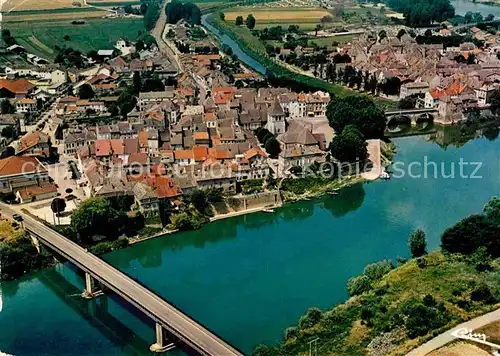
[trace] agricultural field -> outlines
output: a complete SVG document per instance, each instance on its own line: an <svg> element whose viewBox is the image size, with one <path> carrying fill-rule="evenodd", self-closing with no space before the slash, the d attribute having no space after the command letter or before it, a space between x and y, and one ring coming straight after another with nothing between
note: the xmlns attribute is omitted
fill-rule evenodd
<svg viewBox="0 0 500 356"><path fill-rule="evenodd" d="M69 21L93 18L103 18L108 12L108 11L91 8L60 8L62 9L46 10L35 10L15 11L3 16L4 23L23 22L44 22L48 20L69 20Z"/></svg>
<svg viewBox="0 0 500 356"><path fill-rule="evenodd" d="M251 13L256 19L256 29L280 25L286 27L292 24L298 24L302 30L310 30L314 29L316 25L320 23L321 18L331 15L327 10L319 8L286 8L261 6L259 7L240 7L229 9L224 11L226 21L234 21L237 16L241 16L245 19Z"/></svg>
<svg viewBox="0 0 500 356"><path fill-rule="evenodd" d="M83 7L83 0L24 0L7 0L2 9L4 12L13 11L20 11L43 10L55 9L66 8L72 8L73 2L79 2Z"/></svg>
<svg viewBox="0 0 500 356"><path fill-rule="evenodd" d="M90 0L92 1L87 1L87 4L93 6L114 7L118 6L133 5L140 5L140 0Z"/></svg>
<svg viewBox="0 0 500 356"><path fill-rule="evenodd" d="M139 31L144 31L143 19L139 18L120 18L116 19L87 19L83 25L73 25L68 21L64 20L32 22L17 22L4 24L5 28L9 29L19 44L23 46L30 52L47 59L54 59L56 55L55 46L64 47L69 47L86 53L91 50L106 49L112 49L116 41L121 38L133 40L137 38ZM69 41L64 40L65 35L69 35Z"/></svg>

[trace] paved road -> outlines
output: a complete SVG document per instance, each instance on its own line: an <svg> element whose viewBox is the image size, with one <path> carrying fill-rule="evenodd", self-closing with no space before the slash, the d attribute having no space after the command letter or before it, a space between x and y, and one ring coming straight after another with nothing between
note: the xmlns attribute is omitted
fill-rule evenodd
<svg viewBox="0 0 500 356"><path fill-rule="evenodd" d="M32 233L38 236L43 243L62 255L86 272L90 273L94 278L132 304L200 354L205 355L221 356L244 355L214 334L149 290L115 268L58 233L28 216L24 215L24 227ZM0 204L1 212L11 216L17 212L4 204Z"/></svg>
<svg viewBox="0 0 500 356"><path fill-rule="evenodd" d="M165 40L165 27L167 20L165 10L166 6L171 0L165 0L160 10L160 15L152 31L151 30L151 35L155 38L159 48L160 52L167 56L178 71L182 71L182 64L181 64L178 56L175 52Z"/></svg>
<svg viewBox="0 0 500 356"><path fill-rule="evenodd" d="M443 346L456 339L451 333L459 329L466 328L470 330L474 330L496 321L500 320L500 308L494 311L458 325L455 327L443 333L432 339L426 343L408 353L407 356L423 356Z"/></svg>

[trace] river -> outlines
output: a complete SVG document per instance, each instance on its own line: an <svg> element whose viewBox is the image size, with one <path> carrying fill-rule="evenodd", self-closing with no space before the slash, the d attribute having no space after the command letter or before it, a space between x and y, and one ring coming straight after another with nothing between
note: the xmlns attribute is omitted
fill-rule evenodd
<svg viewBox="0 0 500 356"><path fill-rule="evenodd" d="M489 14L493 14L495 17L500 18L500 6L489 5L487 4L469 1L470 0L450 0L451 4L455 7L455 11L457 15L462 15L462 17L466 13L470 11L475 12L480 12L485 18Z"/></svg>
<svg viewBox="0 0 500 356"><path fill-rule="evenodd" d="M327 308L347 298L345 287L348 278L360 273L366 264L382 259L408 256L406 241L408 234L418 227L426 230L430 250L438 248L442 231L461 218L479 211L491 196L500 194L499 184L500 176L498 131L489 134L489 139L479 138L469 141L461 139L460 148L449 144L461 137L461 130L447 129L436 134L432 142L429 136L395 139L398 152L394 160L406 166L413 162L433 161L443 163L447 174L454 163L457 175L460 158L468 162L484 162L479 171L480 179L413 178L409 177L356 185L341 191L340 195L326 197L285 206L272 214L258 213L215 222L199 230L150 240L104 256L106 260L131 275L249 354L256 344L278 342L284 329L295 322L311 306ZM153 328L148 320L115 297L108 298L107 303L83 301L75 297L83 288L82 278L71 267L60 265L12 282L2 282L3 309L0 313L0 351L21 355L93 355L146 354L153 337ZM414 175L424 171L416 169Z"/></svg>

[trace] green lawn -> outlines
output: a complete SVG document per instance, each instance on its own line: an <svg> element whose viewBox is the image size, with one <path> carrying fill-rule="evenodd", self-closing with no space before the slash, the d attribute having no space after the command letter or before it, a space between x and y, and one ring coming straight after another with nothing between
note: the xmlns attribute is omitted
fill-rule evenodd
<svg viewBox="0 0 500 356"><path fill-rule="evenodd" d="M56 45L61 47L64 46L85 52L95 49L112 49L115 42L120 38L125 38L133 40L137 37L139 31L144 31L144 28L142 19L120 19L87 19L83 25L72 25L69 20L34 22L25 22L7 23L3 25L9 29L20 45L24 46L28 51L49 59L54 59L56 52L54 48ZM65 34L70 37L70 41L64 41Z"/></svg>

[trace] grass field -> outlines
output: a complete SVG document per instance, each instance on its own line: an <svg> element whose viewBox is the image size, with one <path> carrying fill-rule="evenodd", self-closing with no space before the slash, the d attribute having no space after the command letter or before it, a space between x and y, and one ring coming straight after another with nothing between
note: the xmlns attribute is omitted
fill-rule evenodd
<svg viewBox="0 0 500 356"><path fill-rule="evenodd" d="M124 38L132 40L137 39L138 31L145 30L142 19L119 18L121 19L88 19L84 25L73 25L67 21L47 21L34 23L30 22L24 22L8 23L3 26L9 29L20 45L24 46L28 51L48 59L53 59L56 53L54 50L55 45L69 47L86 53L93 49L112 49L115 42L120 38ZM70 41L64 41L65 34L70 37Z"/></svg>
<svg viewBox="0 0 500 356"><path fill-rule="evenodd" d="M314 29L315 26L320 23L321 18L330 14L328 11L318 8L281 8L259 7L238 7L224 11L226 21L234 21L237 16L241 16L245 19L251 13L256 19L256 28L260 29L266 27L281 25L282 26L287 26L291 24L297 24L304 30Z"/></svg>
<svg viewBox="0 0 500 356"><path fill-rule="evenodd" d="M73 2L80 2L83 6L83 0L29 0L25 1L21 0L7 0L3 7L2 11L14 11L37 10L42 10L64 8L71 8Z"/></svg>
<svg viewBox="0 0 500 356"><path fill-rule="evenodd" d="M111 7L129 5L140 5L140 0L94 0L86 2L89 5L98 6L102 6L106 7L111 6Z"/></svg>
<svg viewBox="0 0 500 356"><path fill-rule="evenodd" d="M13 12L3 17L5 23L9 24L15 22L23 22L27 21L32 22L46 22L48 19L53 20L69 20L69 21L93 18L101 18L107 14L108 12L104 10L98 10L91 8L83 8L81 9L64 9L32 11L26 10L28 11Z"/></svg>

